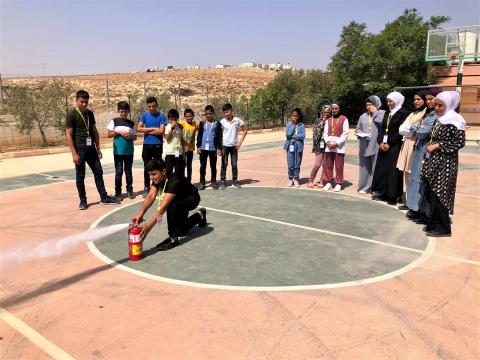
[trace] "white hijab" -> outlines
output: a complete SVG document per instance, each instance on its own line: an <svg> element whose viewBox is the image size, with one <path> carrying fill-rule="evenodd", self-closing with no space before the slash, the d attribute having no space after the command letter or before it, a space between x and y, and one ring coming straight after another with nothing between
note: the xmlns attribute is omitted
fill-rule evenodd
<svg viewBox="0 0 480 360"><path fill-rule="evenodd" d="M460 94L456 91L445 91L438 94L436 98L444 103L446 107L446 111L444 115L439 117L438 120L441 124L445 125L450 124L454 125L457 129L465 131L466 123L462 116L455 111L458 106L460 102Z"/></svg>
<svg viewBox="0 0 480 360"><path fill-rule="evenodd" d="M392 92L387 95L387 99L388 99L392 100L395 104L395 106L389 113L393 116L402 106L404 102L404 96L400 93L396 91L395 91L393 92Z"/></svg>

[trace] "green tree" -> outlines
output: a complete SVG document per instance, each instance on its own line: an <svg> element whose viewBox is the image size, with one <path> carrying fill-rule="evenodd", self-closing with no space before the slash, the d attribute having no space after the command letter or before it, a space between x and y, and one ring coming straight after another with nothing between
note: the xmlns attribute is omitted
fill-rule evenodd
<svg viewBox="0 0 480 360"><path fill-rule="evenodd" d="M72 90L69 84L59 80L42 81L30 87L21 85L13 86L8 89L7 95L5 103L6 107L6 111L14 116L16 120L16 125L20 133L29 133L36 127L38 129L42 139L42 146L48 146L48 141L45 133L45 129L50 127L63 132L65 129L65 119L68 108L68 98Z"/></svg>
<svg viewBox="0 0 480 360"><path fill-rule="evenodd" d="M371 93L384 97L397 86L405 86L426 85L428 81L428 71L429 65L424 60L428 30L437 28L442 24L449 21L449 17L441 16L433 16L426 22L416 9L406 9L403 14L392 22L386 24L384 29L377 35L366 32L366 25L352 22L343 28L336 54L332 58L329 68L334 76L331 96L340 102L344 113L352 120L357 118L364 110L364 101Z"/></svg>

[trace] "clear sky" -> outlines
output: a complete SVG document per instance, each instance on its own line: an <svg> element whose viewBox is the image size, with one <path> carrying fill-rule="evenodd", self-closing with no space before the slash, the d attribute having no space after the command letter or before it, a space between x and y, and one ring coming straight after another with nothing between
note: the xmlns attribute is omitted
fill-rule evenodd
<svg viewBox="0 0 480 360"><path fill-rule="evenodd" d="M148 65L183 67L196 64L202 67L214 66L219 63L235 65L252 59L260 63L291 63L298 68L325 68L334 52L343 26L353 20L366 23L370 32L377 33L389 22L400 16L405 8L416 7L425 18L435 15L448 15L452 19L445 27L472 25L480 24L480 0L419 0L415 1L367 0L328 0L324 1L304 0L225 0L185 1L181 0L159 1L108 0L102 1L76 0L0 0L1 47L0 70L2 76L33 75L89 74L115 72L144 71Z"/></svg>

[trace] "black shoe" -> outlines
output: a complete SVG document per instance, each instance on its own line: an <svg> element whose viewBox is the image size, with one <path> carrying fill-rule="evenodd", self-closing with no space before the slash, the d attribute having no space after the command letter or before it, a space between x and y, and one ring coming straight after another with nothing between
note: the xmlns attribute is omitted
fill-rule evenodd
<svg viewBox="0 0 480 360"><path fill-rule="evenodd" d="M205 183L201 182L200 182L198 186L197 185L198 190L204 190L205 188Z"/></svg>
<svg viewBox="0 0 480 360"><path fill-rule="evenodd" d="M232 186L237 188L241 188L241 186L239 182L237 181L233 181Z"/></svg>
<svg viewBox="0 0 480 360"><path fill-rule="evenodd" d="M406 217L411 220L419 219L421 216L422 215L418 212L410 209L406 214Z"/></svg>
<svg viewBox="0 0 480 360"><path fill-rule="evenodd" d="M428 219L427 218L422 216L423 217L421 217L412 221L416 222L414 223L426 225L428 223Z"/></svg>
<svg viewBox="0 0 480 360"><path fill-rule="evenodd" d="M437 231L433 230L425 232L427 233L425 234L430 237L450 237L451 235L451 233L444 233Z"/></svg>
<svg viewBox="0 0 480 360"><path fill-rule="evenodd" d="M119 200L118 202L116 199L109 196L107 196L100 201L100 205L115 205L119 204Z"/></svg>
<svg viewBox="0 0 480 360"><path fill-rule="evenodd" d="M218 190L219 188L219 186L217 182L215 181L213 182L212 183L212 189L214 190Z"/></svg>
<svg viewBox="0 0 480 360"><path fill-rule="evenodd" d="M404 210L402 211L406 210L410 210L409 209L406 205L402 205L397 208L400 210Z"/></svg>
<svg viewBox="0 0 480 360"><path fill-rule="evenodd" d="M179 239L171 239L170 237L159 243L161 244L156 245L156 249L159 251L166 251L171 249L179 245L180 244L178 240Z"/></svg>
<svg viewBox="0 0 480 360"><path fill-rule="evenodd" d="M226 189L226 181L222 181L219 187L219 189L224 190Z"/></svg>
<svg viewBox="0 0 480 360"><path fill-rule="evenodd" d="M119 203L121 203L123 199L123 197L120 193L119 195L116 195L114 199Z"/></svg>
<svg viewBox="0 0 480 360"><path fill-rule="evenodd" d="M136 196L133 191L127 191L127 195L129 199L135 199L136 197Z"/></svg>
<svg viewBox="0 0 480 360"><path fill-rule="evenodd" d="M89 207L88 206L86 198L85 200L81 200L79 206L79 210L85 210Z"/></svg>
<svg viewBox="0 0 480 360"><path fill-rule="evenodd" d="M200 213L201 219L198 225L200 227L205 227L207 224L206 214L207 210L203 207L198 210L199 215Z"/></svg>
<svg viewBox="0 0 480 360"><path fill-rule="evenodd" d="M382 200L382 195L372 195L371 199L377 201L382 201L383 199Z"/></svg>

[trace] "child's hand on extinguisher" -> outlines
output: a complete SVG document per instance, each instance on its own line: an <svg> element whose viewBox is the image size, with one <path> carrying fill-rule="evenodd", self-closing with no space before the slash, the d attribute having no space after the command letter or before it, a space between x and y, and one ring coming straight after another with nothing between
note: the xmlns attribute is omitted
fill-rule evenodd
<svg viewBox="0 0 480 360"><path fill-rule="evenodd" d="M157 222L157 220L155 217L149 221L145 223L140 234L142 241L145 240L146 237L150 231Z"/></svg>
<svg viewBox="0 0 480 360"><path fill-rule="evenodd" d="M141 223L143 220L142 215L139 214L135 215L132 219L132 224L136 225L137 224Z"/></svg>

